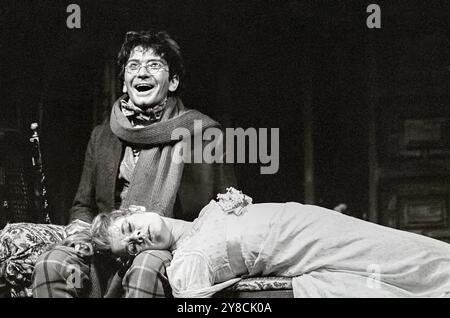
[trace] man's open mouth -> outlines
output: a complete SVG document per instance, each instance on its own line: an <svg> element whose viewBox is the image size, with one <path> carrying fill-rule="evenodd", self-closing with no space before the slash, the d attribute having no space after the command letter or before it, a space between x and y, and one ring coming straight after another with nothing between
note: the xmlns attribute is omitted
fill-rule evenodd
<svg viewBox="0 0 450 318"><path fill-rule="evenodd" d="M134 86L134 88L139 92L145 92L149 91L154 88L154 85L147 83L141 83Z"/></svg>

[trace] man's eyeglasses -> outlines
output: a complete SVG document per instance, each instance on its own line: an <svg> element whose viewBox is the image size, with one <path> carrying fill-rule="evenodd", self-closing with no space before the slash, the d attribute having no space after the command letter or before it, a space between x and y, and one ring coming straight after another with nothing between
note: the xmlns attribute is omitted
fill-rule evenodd
<svg viewBox="0 0 450 318"><path fill-rule="evenodd" d="M126 71L130 74L134 75L138 73L140 71L141 67L144 67L149 74L154 75L157 73L161 70L163 70L168 71L168 67L163 63L159 61L151 61L144 65L134 61L130 61L132 62L127 63L125 67Z"/></svg>

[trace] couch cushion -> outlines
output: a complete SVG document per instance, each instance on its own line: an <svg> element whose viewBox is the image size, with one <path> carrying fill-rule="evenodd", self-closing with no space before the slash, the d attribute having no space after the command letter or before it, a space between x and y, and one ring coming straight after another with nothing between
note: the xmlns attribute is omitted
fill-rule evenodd
<svg viewBox="0 0 450 318"><path fill-rule="evenodd" d="M30 296L31 294L30 285L35 263L38 257L52 246L60 242L64 236L64 226L57 225L26 223L12 223L7 225L0 232L0 282L2 282L11 288L11 297Z"/></svg>

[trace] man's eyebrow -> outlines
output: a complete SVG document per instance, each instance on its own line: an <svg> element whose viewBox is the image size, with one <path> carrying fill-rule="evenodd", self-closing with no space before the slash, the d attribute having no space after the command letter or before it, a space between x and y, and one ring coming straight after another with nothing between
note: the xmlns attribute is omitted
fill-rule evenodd
<svg viewBox="0 0 450 318"><path fill-rule="evenodd" d="M153 59L144 60L146 63L155 61L160 62L164 63L162 64L167 64L167 62L162 58L157 58L159 59L151 58ZM142 60L140 59L129 59L127 62L127 63L132 62L139 62Z"/></svg>

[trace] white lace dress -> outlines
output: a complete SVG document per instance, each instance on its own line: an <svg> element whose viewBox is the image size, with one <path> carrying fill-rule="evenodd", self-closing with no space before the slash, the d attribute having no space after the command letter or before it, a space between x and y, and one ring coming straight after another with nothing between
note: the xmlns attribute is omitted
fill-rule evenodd
<svg viewBox="0 0 450 318"><path fill-rule="evenodd" d="M266 203L249 205L241 215L224 212L216 201L211 201L202 211L194 222L192 230L175 252L167 273L175 297L208 297L220 290L235 283L243 276L276 276L293 277L294 297L435 297L448 296L450 292L450 244L422 236L377 225L319 207L294 203Z"/></svg>

